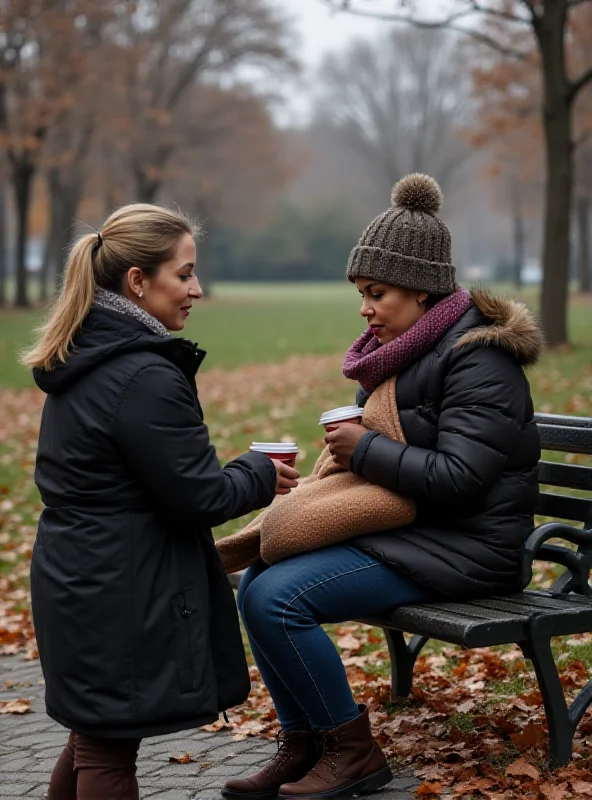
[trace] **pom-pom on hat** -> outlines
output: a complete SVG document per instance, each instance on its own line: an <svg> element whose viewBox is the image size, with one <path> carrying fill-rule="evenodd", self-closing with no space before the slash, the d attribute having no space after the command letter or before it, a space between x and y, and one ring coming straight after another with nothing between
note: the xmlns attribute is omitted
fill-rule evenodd
<svg viewBox="0 0 592 800"><path fill-rule="evenodd" d="M347 278L353 282L356 277L367 278L413 290L439 294L450 294L456 289L455 270L451 260L451 238L447 227L436 215L442 203L443 195L438 183L431 177L418 173L414 173L405 177L394 186L391 196L392 207L374 219L366 229L350 256L347 269Z"/></svg>

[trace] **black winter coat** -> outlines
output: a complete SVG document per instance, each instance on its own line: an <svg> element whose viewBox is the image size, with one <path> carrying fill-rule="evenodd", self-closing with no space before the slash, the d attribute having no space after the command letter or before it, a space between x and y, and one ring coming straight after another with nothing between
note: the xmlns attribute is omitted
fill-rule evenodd
<svg viewBox="0 0 592 800"><path fill-rule="evenodd" d="M352 457L351 469L369 481L416 499L418 513L415 522L403 528L356 538L352 543L444 595L460 599L517 591L522 588L520 574L523 543L533 529L533 518L538 496L537 464L541 453L529 387L521 365L535 363L542 346L542 335L526 306L506 298L495 298L484 292L473 292L474 303L433 349L397 375L396 390L398 408L407 445L370 432L362 437Z"/></svg>
<svg viewBox="0 0 592 800"><path fill-rule="evenodd" d="M269 504L275 495L276 472L271 461L259 452L244 455L221 468L203 420L194 378L204 353L186 340L160 337L130 316L96 307L89 313L67 361L49 372L35 371L36 382L48 394L42 416L35 477L44 505L32 558L31 581L33 616L46 688L46 705L49 716L76 732L103 737L142 737L193 728L216 720L220 711L245 701L250 688L234 597L213 542L211 527Z"/></svg>

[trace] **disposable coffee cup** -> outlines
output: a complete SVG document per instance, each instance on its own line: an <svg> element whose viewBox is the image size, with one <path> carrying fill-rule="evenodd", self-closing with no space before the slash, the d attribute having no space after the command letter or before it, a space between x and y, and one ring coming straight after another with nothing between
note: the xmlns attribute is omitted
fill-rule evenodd
<svg viewBox="0 0 592 800"><path fill-rule="evenodd" d="M323 413L320 418L319 423L324 426L327 432L337 429L343 422L360 424L362 421L363 408L356 405L334 408Z"/></svg>
<svg viewBox="0 0 592 800"><path fill-rule="evenodd" d="M280 461L294 468L296 457L299 450L298 446L294 443L278 442L252 442L249 451L260 452L265 454L272 459Z"/></svg>

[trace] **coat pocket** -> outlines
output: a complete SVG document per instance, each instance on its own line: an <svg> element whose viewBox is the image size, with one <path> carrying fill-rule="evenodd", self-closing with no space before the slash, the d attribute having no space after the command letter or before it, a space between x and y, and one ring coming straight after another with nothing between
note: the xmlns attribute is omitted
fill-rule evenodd
<svg viewBox="0 0 592 800"><path fill-rule="evenodd" d="M171 608L174 622L176 658L178 668L180 689L181 693L191 692L199 688L208 655L209 645L207 633L208 627L208 612L199 601L198 593L196 589L189 588L171 598Z"/></svg>

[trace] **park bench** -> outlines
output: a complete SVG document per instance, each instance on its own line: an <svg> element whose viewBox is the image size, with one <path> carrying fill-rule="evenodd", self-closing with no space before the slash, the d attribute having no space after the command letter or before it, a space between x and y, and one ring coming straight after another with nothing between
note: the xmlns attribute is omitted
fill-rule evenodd
<svg viewBox="0 0 592 800"><path fill-rule="evenodd" d="M556 563L566 568L549 590L528 589L520 593L464 602L443 602L404 606L382 615L358 621L383 629L387 641L391 664L391 692L393 698L408 696L412 688L413 670L417 657L430 638L462 646L467 649L517 643L526 658L532 661L541 693L549 731L549 760L552 767L568 764L572 756L572 742L576 727L592 701L592 680L588 682L568 708L551 648L551 638L592 631L592 588L589 582L589 572L592 565L592 497L573 496L542 491L537 513L557 520L541 524L526 541L523 568L523 585L530 583L533 560ZM567 453L592 455L592 418L537 414L536 419L543 449ZM592 467L540 460L539 465L539 484L546 486L592 491ZM232 575L231 582L236 586L241 575ZM583 523L583 528L559 520ZM564 541L549 544L550 539ZM407 641L404 633L413 635Z"/></svg>

